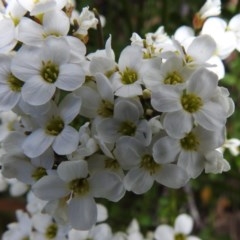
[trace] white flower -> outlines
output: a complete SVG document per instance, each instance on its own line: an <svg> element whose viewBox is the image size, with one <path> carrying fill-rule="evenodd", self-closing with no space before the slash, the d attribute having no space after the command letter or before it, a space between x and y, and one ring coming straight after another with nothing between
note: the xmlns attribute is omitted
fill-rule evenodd
<svg viewBox="0 0 240 240"><path fill-rule="evenodd" d="M177 159L177 164L188 172L189 177L194 178L200 175L200 174L204 168L207 159L205 155L206 153L215 149L223 144L225 138L224 133L224 129L214 132L206 130L198 126L181 138L173 138L169 136L165 136L157 140L153 147L153 154L155 161L159 163L164 162L166 163L176 161Z"/></svg>
<svg viewBox="0 0 240 240"><path fill-rule="evenodd" d="M211 131L217 130L222 128L226 121L226 112L222 105L211 97L216 93L218 80L217 76L211 72L203 68L201 68L192 74L192 75L185 90L167 87L163 89L160 88L153 91L151 101L153 108L160 112L166 112L163 121L163 127L169 135L173 136L180 137L191 130L194 124L198 124L203 127Z"/></svg>
<svg viewBox="0 0 240 240"><path fill-rule="evenodd" d="M151 131L150 127L145 119L142 119L143 111L142 107L138 101L131 100L125 99L118 99L114 106L114 113L112 118L105 118L98 121L96 126L97 132L100 138L107 143L111 143L115 141L122 136L131 136L135 137L141 141L145 142L147 145L151 140Z"/></svg>
<svg viewBox="0 0 240 240"><path fill-rule="evenodd" d="M67 161L60 163L57 169L57 175L50 175L42 178L34 185L33 190L36 195L41 198L47 200L56 200L64 197L68 203L67 210L67 214L70 225L74 228L80 230L88 230L96 223L97 217L97 209L94 197L103 197L113 201L117 201L121 199L124 193L123 187L118 176L110 172L104 171L95 172L93 175L89 176L87 161L81 160L77 160L75 161ZM49 191L49 187L54 191ZM84 216L81 218L78 216Z"/></svg>
<svg viewBox="0 0 240 240"><path fill-rule="evenodd" d="M125 170L129 170L126 175L123 181L125 187L128 191L132 191L137 194L142 194L148 191L152 186L155 181L165 186L172 188L179 188L186 184L189 179L187 173L184 169L174 164L171 164L174 160L166 162L164 158L160 158L156 160L152 152L152 146L146 148L143 143L140 142L133 138L127 137L122 137L117 141L116 146L114 153L120 164Z"/></svg>
<svg viewBox="0 0 240 240"><path fill-rule="evenodd" d="M52 101L52 105L48 113L40 117L39 118L41 124L40 128L35 129L24 141L22 147L26 155L31 158L37 157L43 153L51 146L56 153L60 155L70 154L77 149L79 141L79 136L78 132L74 128L69 125L72 121L78 114L80 109L81 103L80 99L75 97L71 93L62 100L58 107Z"/></svg>
<svg viewBox="0 0 240 240"><path fill-rule="evenodd" d="M71 18L71 21L74 23L75 20L77 23L78 28L74 34L76 36L80 35L80 39L81 38L85 36L89 34L88 33L89 28L96 28L98 21L93 12L89 10L89 7L84 7L81 12L79 16L78 13L79 12L74 11Z"/></svg>
<svg viewBox="0 0 240 240"><path fill-rule="evenodd" d="M206 63L207 60L215 54L216 48L215 38L214 38L210 35L205 34L203 33L202 35L198 36L193 39L191 38L192 41L186 41L185 39L184 43L187 45L183 47L182 46L177 40L173 39L173 43L176 49L180 55L186 65L192 68L195 68L199 66L208 66Z"/></svg>
<svg viewBox="0 0 240 240"><path fill-rule="evenodd" d="M156 240L163 240L161 239L168 240L178 239L195 240L201 240L200 238L193 236L189 236L193 228L193 222L192 217L186 214L180 214L176 219L174 224L174 228L168 225L162 224L164 225L159 225L155 231L154 236Z"/></svg>
<svg viewBox="0 0 240 240"><path fill-rule="evenodd" d="M39 15L48 11L55 9L61 9L66 5L67 1L68 0L40 0L36 1L34 0L18 0L18 1L22 6L24 8L28 11L29 11L31 16L35 15Z"/></svg>
<svg viewBox="0 0 240 240"><path fill-rule="evenodd" d="M45 13L43 16L42 24L40 24L33 20L27 17L22 18L18 26L18 40L24 43L25 44L33 46L41 46L44 40L48 38L49 36L53 36L57 37L66 36L69 30L70 26L69 18L67 16L63 11L59 10L53 10Z"/></svg>
<svg viewBox="0 0 240 240"><path fill-rule="evenodd" d="M232 138L230 139L226 139L222 147L223 150L228 149L233 156L235 156L239 155L240 151L239 146L240 148L240 140L236 138Z"/></svg>
<svg viewBox="0 0 240 240"><path fill-rule="evenodd" d="M70 62L70 51L68 43L64 39L56 38L48 38L41 48L24 46L20 49L14 58L12 64L12 71L16 77L25 82L24 86L22 88L22 94L23 100L32 105L41 105L47 103L54 95L57 88L68 91L73 91L82 85L85 80L85 76L80 65L76 64Z"/></svg>
<svg viewBox="0 0 240 240"><path fill-rule="evenodd" d="M95 77L96 85L96 89L95 87L85 86L85 85L80 88L74 92L74 93L82 99L82 104L80 112L80 114L86 117L91 118L97 118L97 116L102 117L110 117L113 115L114 101L114 96L112 87L108 79L101 73L96 73Z"/></svg>
<svg viewBox="0 0 240 240"><path fill-rule="evenodd" d="M65 237L67 233L68 228L65 226L55 223L52 217L53 216L51 216L47 214L43 214L39 212L39 213L34 214L32 217L32 223L35 230L36 230L33 235L34 239L45 240L43 239L60 240L66 240L67 238Z"/></svg>
<svg viewBox="0 0 240 240"><path fill-rule="evenodd" d="M219 15L221 12L221 0L206 0L205 4L202 6L198 13L202 19L206 19L206 18Z"/></svg>
<svg viewBox="0 0 240 240"><path fill-rule="evenodd" d="M159 62L157 65L156 60L149 64L149 60L146 64L146 67L143 63L143 80L147 88L151 90L153 90L157 87L164 87L165 85L170 86L176 86L185 84L192 73L192 69L191 71L187 66L183 64L183 62L181 58L176 56L175 56L168 58L163 64L159 58Z"/></svg>
<svg viewBox="0 0 240 240"><path fill-rule="evenodd" d="M3 240L17 240L27 238L25 239L30 239L32 232L32 222L30 218L27 213L26 213L21 210L17 210L16 213L17 221L16 223L12 223L8 225L8 230L3 234L2 239Z"/></svg>
<svg viewBox="0 0 240 240"><path fill-rule="evenodd" d="M13 75L11 71L11 63L12 57L9 55L0 55L0 63L1 61L0 70L0 111L9 111L11 110L17 105L21 98L21 89L24 83L24 82L20 80Z"/></svg>
<svg viewBox="0 0 240 240"><path fill-rule="evenodd" d="M17 44L16 35L16 31L14 23L11 19L1 16L1 12L0 15L0 40L1 38L0 45L0 53L7 53L11 51L16 45Z"/></svg>
<svg viewBox="0 0 240 240"><path fill-rule="evenodd" d="M224 172L229 171L231 167L230 166L228 162L228 161L223 158L223 154L220 151L216 150L212 150L214 151L207 152L205 155L206 160L205 165L205 172L208 173L213 173L215 174Z"/></svg>
<svg viewBox="0 0 240 240"><path fill-rule="evenodd" d="M218 17L213 17L208 19L204 22L204 24L200 34L204 35L207 34L207 35L212 37L214 40L216 44L216 48L215 55L219 56L222 59L226 59L233 51L236 48L237 44L236 36L233 30L232 32L230 28L228 31L228 27L226 21Z"/></svg>
<svg viewBox="0 0 240 240"><path fill-rule="evenodd" d="M116 95L122 97L133 97L135 96L142 95L142 90L141 86L142 82L141 70L143 54L141 50L142 49L137 46L127 46L127 47L123 49L121 53L119 58L118 65L119 72L114 73L112 77L112 83L115 94Z"/></svg>

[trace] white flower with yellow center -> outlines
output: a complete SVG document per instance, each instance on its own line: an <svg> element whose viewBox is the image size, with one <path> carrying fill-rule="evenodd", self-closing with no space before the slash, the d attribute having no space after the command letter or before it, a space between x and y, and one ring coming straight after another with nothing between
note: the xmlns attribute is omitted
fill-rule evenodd
<svg viewBox="0 0 240 240"><path fill-rule="evenodd" d="M21 90L24 83L24 82L20 80L12 74L11 69L11 63L12 57L8 55L5 55L1 54L0 57L0 63L1 61L0 70L0 111L8 111L10 110L17 105L21 98Z"/></svg>
<svg viewBox="0 0 240 240"><path fill-rule="evenodd" d="M18 0L18 1L23 8L30 12L30 15L33 16L39 15L48 11L56 9L61 9L66 5L67 1L68 0Z"/></svg>
<svg viewBox="0 0 240 240"><path fill-rule="evenodd" d="M170 162L177 161L177 165L181 167L186 170L190 178L195 178L199 176L208 160L205 155L209 152L216 149L223 144L225 138L224 133L224 129L213 132L214 131L208 131L203 128L199 126L187 133L183 137L179 138L173 138L169 136L165 136L157 140L153 147L153 154L155 161L161 163L162 161L166 162Z"/></svg>
<svg viewBox="0 0 240 240"><path fill-rule="evenodd" d="M33 239L37 239L41 240L45 239L54 240L65 240L67 239L66 236L68 232L68 227L56 223L52 217L53 216L47 215L49 214L41 213L40 212L35 214L32 217L32 223L35 230L32 235Z"/></svg>
<svg viewBox="0 0 240 240"><path fill-rule="evenodd" d="M115 73L112 77L112 83L115 95L122 97L132 97L140 95L142 95L142 86L141 88L142 80L141 72L142 60L143 54L141 48L137 46L128 46L121 52L118 63L118 67L119 71Z"/></svg>
<svg viewBox="0 0 240 240"><path fill-rule="evenodd" d="M164 112L163 127L167 132L170 135L174 137L181 137L190 131L195 124L197 124L211 131L221 130L226 121L227 114L226 110L220 101L216 101L212 96L216 95L218 80L217 75L203 68L201 68L193 73L189 79L187 87L183 90L179 88L170 88L165 87L164 89L159 88L152 92L151 105L152 103L153 108L160 112Z"/></svg>
<svg viewBox="0 0 240 240"><path fill-rule="evenodd" d="M203 34L192 39L191 37L191 41L184 41L185 45L186 46L182 46L183 43L179 43L177 40L173 39L173 43L178 53L188 67L195 68L203 66L207 66L209 65L205 62L210 59L215 53L216 49L216 45L215 38L212 37L207 34ZM173 54L173 52L170 53Z"/></svg>
<svg viewBox="0 0 240 240"><path fill-rule="evenodd" d="M143 75L143 80L147 88L151 90L153 90L157 87L164 87L165 85L170 86L176 86L183 85L186 83L192 72L187 66L183 64L183 62L181 58L176 56L172 56L174 57L169 58L163 63L162 64L159 58L159 63L157 66L156 61L157 60L150 62L152 61L146 63L146 67L144 64L143 67L144 68Z"/></svg>
<svg viewBox="0 0 240 240"><path fill-rule="evenodd" d="M65 161L60 164L57 169L57 175L50 175L42 178L33 186L33 191L39 198L50 201L64 198L67 203L67 215L70 225L74 228L80 230L88 230L97 222L97 207L94 198L99 198L97 197L105 198L111 201L119 201L123 196L125 191L118 176L112 172L104 171L99 171L89 176L87 161L81 160L77 160L75 161ZM53 190L49 191L49 186Z"/></svg>
<svg viewBox="0 0 240 240"><path fill-rule="evenodd" d="M25 82L24 86L22 88L22 94L23 100L32 105L41 105L47 103L54 95L57 88L67 91L73 91L82 85L85 80L85 75L80 65L78 64L71 63L69 45L64 39L54 38L48 38L41 48L27 46L23 46L17 53L12 62L12 72L16 77Z"/></svg>
<svg viewBox="0 0 240 240"><path fill-rule="evenodd" d="M137 194L142 194L150 190L154 182L155 181L165 186L172 188L179 188L186 184L189 178L186 171L182 168L172 163L174 160L166 162L164 158L159 158L157 163L152 151L152 146L147 147L142 143L135 139L130 137L122 137L117 141L116 146L114 153L119 162L123 169L128 170L126 175L123 180L125 188L129 191L132 191Z"/></svg>
<svg viewBox="0 0 240 240"><path fill-rule="evenodd" d="M24 141L22 147L26 155L31 158L37 157L44 153L51 145L52 148L57 154L62 155L70 154L77 149L79 141L79 136L78 131L69 125L72 121L78 114L80 109L81 103L80 99L75 97L70 94L65 97L61 102L58 107L52 102L52 106L46 114L38 117L39 122L41 123L40 127L34 130Z"/></svg>
<svg viewBox="0 0 240 240"><path fill-rule="evenodd" d="M175 219L174 226L174 227L164 224L157 227L154 233L154 238L157 240L163 240L161 239L168 240L201 240L200 238L190 235L189 235L193 229L193 221L192 217L186 214L181 214Z"/></svg>
<svg viewBox="0 0 240 240"><path fill-rule="evenodd" d="M18 40L22 42L27 45L36 46L41 46L43 42L47 37L52 36L58 37L65 36L66 36L68 32L70 27L70 23L69 19L65 13L63 11L59 10L54 10L46 12L43 16L43 19L41 24L27 17L23 17L20 22L18 26Z"/></svg>
<svg viewBox="0 0 240 240"><path fill-rule="evenodd" d="M119 98L115 103L114 107L113 116L106 118L97 120L96 126L97 134L101 140L107 143L113 143L122 136L130 136L134 137L148 145L151 140L151 129L146 119L142 119L143 113L142 106L139 101L131 100L132 99Z"/></svg>

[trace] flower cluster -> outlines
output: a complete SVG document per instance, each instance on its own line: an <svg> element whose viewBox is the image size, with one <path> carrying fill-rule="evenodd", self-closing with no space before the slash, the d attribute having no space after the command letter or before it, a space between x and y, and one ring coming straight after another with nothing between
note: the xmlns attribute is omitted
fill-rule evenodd
<svg viewBox="0 0 240 240"><path fill-rule="evenodd" d="M146 193L156 182L170 188L181 188L192 178L196 178L204 171L208 173L219 173L230 170L230 166L218 149L225 141L225 129L226 119L234 112L234 105L227 89L218 85L219 81L224 75L222 60L238 47L240 30L238 22L238 15L227 25L221 24L221 30L218 22L222 19L208 18L203 24L202 30L197 36L192 28L183 26L177 30L173 37L169 37L161 26L156 33L148 33L144 39L136 33L132 34L131 44L123 49L117 60L111 45L111 35L106 42L105 49L99 49L95 52L87 53L88 29L96 27L98 20L88 8L83 8L81 13L76 12L69 0L32 1L9 0L0 12L0 111L12 111L18 116L11 130L1 142L4 153L1 158L2 175L8 178L15 178L29 185L36 196L46 201L45 209L58 223L69 224L73 229L88 230L97 222L97 211L96 198L103 198L115 202L119 201L128 190L138 194ZM211 29L219 26L218 39L211 35Z"/></svg>
<svg viewBox="0 0 240 240"><path fill-rule="evenodd" d="M77 230L70 227L71 226L57 223L51 215L45 212L44 206L46 202L38 198L30 191L27 195L27 200L26 211L20 210L16 210L16 222L8 224L8 229L3 233L2 240L17 240L21 239L38 240L82 240L126 240L155 240L162 239L166 240L179 239L200 240L200 238L189 235L193 229L193 219L188 214L181 214L175 219L174 228L166 224L158 225L155 230L149 230L145 235L141 232L138 221L135 219L132 220L126 231L120 231L114 232L111 227L106 221L108 217L107 209L102 204L97 204L97 224L93 226L88 230Z"/></svg>

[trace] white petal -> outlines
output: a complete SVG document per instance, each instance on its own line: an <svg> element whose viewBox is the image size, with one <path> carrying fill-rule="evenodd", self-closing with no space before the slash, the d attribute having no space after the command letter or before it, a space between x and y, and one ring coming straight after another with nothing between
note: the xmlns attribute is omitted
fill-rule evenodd
<svg viewBox="0 0 240 240"><path fill-rule="evenodd" d="M208 35L202 35L195 38L187 50L187 54L188 54L197 62L203 63L211 57L216 49L216 44L212 37L211 37Z"/></svg>
<svg viewBox="0 0 240 240"><path fill-rule="evenodd" d="M160 170L154 175L155 180L159 183L170 188L178 188L182 187L186 184L189 179L187 172L182 168L174 164L166 164L162 165Z"/></svg>
<svg viewBox="0 0 240 240"><path fill-rule="evenodd" d="M153 146L153 156L155 161L161 164L173 162L175 161L177 156L180 151L180 147L178 143L178 140L172 138L168 136L165 136L156 141L154 145Z"/></svg>
<svg viewBox="0 0 240 240"><path fill-rule="evenodd" d="M85 44L77 38L72 36L67 35L65 39L66 39L70 47L70 58L72 63L81 63L85 60L86 48Z"/></svg>
<svg viewBox="0 0 240 240"><path fill-rule="evenodd" d="M75 129L70 126L65 126L61 133L56 137L54 141L52 146L54 150L57 154L62 155L70 154L77 149L77 148L79 141L79 135L78 133Z"/></svg>
<svg viewBox="0 0 240 240"><path fill-rule="evenodd" d="M60 115L66 124L68 124L79 114L81 105L81 99L72 94L68 94L68 95L64 97L64 98L59 105L59 111Z"/></svg>
<svg viewBox="0 0 240 240"><path fill-rule="evenodd" d="M193 122L191 114L183 110L181 110L177 111L168 113L164 116L163 122L163 126L166 130L168 134L169 135L174 138L180 138L182 137L191 130L193 126Z"/></svg>
<svg viewBox="0 0 240 240"><path fill-rule="evenodd" d="M83 86L76 90L76 94L82 99L81 114L82 115L89 118L93 118L97 116L97 112L100 104L101 104L101 99L97 91L94 89L90 87L87 86Z"/></svg>
<svg viewBox="0 0 240 240"><path fill-rule="evenodd" d="M194 118L197 123L208 130L212 131L216 131L220 129L225 125L226 121L226 113L220 104L209 101L210 102L205 103L203 107L199 111L194 114Z"/></svg>
<svg viewBox="0 0 240 240"><path fill-rule="evenodd" d="M30 134L24 141L22 146L25 154L29 157L32 158L40 156L43 153L48 149L54 140L55 137L53 136L46 135L46 132L45 134L44 129L37 129L37 130Z"/></svg>
<svg viewBox="0 0 240 240"><path fill-rule="evenodd" d="M91 196L86 196L82 197L78 197L80 198L75 197L71 200L69 204L68 211L69 222L72 227L79 230L88 230L94 225L95 225L97 217L97 209L96 204L94 200Z"/></svg>
<svg viewBox="0 0 240 240"><path fill-rule="evenodd" d="M30 19L26 17L23 17L20 22L18 26L18 39L22 42L28 45L33 46L41 46L41 45L43 41L43 29L41 25Z"/></svg>
<svg viewBox="0 0 240 240"><path fill-rule="evenodd" d="M67 91L71 91L75 90L83 84L85 80L85 75L82 69L79 65L75 64L67 64L67 63L60 66L60 72L57 80L55 83L55 85L59 88Z"/></svg>
<svg viewBox="0 0 240 240"><path fill-rule="evenodd" d="M116 88L115 94L116 96L123 97L127 98L134 97L141 95L142 95L142 88L139 83L135 82L136 83L125 85L123 85L117 89Z"/></svg>
<svg viewBox="0 0 240 240"><path fill-rule="evenodd" d="M34 76L39 75L39 71L41 68L41 59L39 59L39 57L41 53L41 49L36 47L25 45L23 45L18 51L14 57L12 61L11 70L14 75L21 80L25 82L27 81ZM29 61L29 56L31 56L31 61Z"/></svg>
<svg viewBox="0 0 240 240"><path fill-rule="evenodd" d="M48 175L50 176L45 176L40 179L40 180L36 182L32 188L34 194L41 199L50 201L52 200L56 200L63 197L68 195L70 192L65 182L61 180L58 176L54 175Z"/></svg>
<svg viewBox="0 0 240 240"><path fill-rule="evenodd" d="M177 164L179 166L186 170L189 176L189 177L194 178L198 177L201 173L204 168L204 163L205 159L204 159L203 155L197 152L192 151L188 151L186 152L182 151L179 156L179 158Z"/></svg>
<svg viewBox="0 0 240 240"><path fill-rule="evenodd" d="M36 158L32 158L31 161L35 166L40 166L47 169L51 169L54 163L54 153L52 149L53 148L48 148L45 152L38 157Z"/></svg>
<svg viewBox="0 0 240 240"><path fill-rule="evenodd" d="M99 73L95 75L95 80L97 84L97 88L101 97L104 99L110 101L108 102L113 102L114 100L113 90L111 85L108 79L103 74Z"/></svg>
<svg viewBox="0 0 240 240"><path fill-rule="evenodd" d="M139 112L137 107L132 103L128 101L124 101L124 100L116 103L114 109L114 118L121 121L129 121L127 120L134 122L138 121L140 116L139 117Z"/></svg>
<svg viewBox="0 0 240 240"><path fill-rule="evenodd" d="M74 161L69 161L61 162L57 169L57 172L60 178L66 182L69 182L75 179L86 178L88 174L88 166L86 161L82 160L78 160Z"/></svg>
<svg viewBox="0 0 240 240"><path fill-rule="evenodd" d="M154 236L156 239L157 240L173 240L174 238L174 232L173 228L167 225L163 225L165 224L158 226L155 231Z"/></svg>
<svg viewBox="0 0 240 240"><path fill-rule="evenodd" d="M62 36L67 35L70 25L69 19L63 11L55 10L53 11L49 11L44 14L43 20L43 24L45 32L50 35L52 34L55 35L55 34L62 35Z"/></svg>
<svg viewBox="0 0 240 240"><path fill-rule="evenodd" d="M42 46L41 56L42 60L48 62L46 61L51 61L55 64L59 66L60 66L68 61L70 56L70 51L69 46L67 42L64 38L48 37L45 41L43 47Z"/></svg>
<svg viewBox="0 0 240 240"><path fill-rule="evenodd" d="M19 92L11 92L8 87L4 84L1 84L0 82L0 97L1 95L0 102L0 111L8 111L12 109L12 108L16 106L16 105L19 101L21 97L21 93Z"/></svg>
<svg viewBox="0 0 240 240"><path fill-rule="evenodd" d="M55 84L50 84L43 80L41 76L35 76L33 77L23 85L22 90L22 94L23 100L32 105L41 105L46 103L51 99L55 92L56 88L54 85Z"/></svg>
<svg viewBox="0 0 240 240"><path fill-rule="evenodd" d="M152 92L151 105L152 103L153 108L160 112L170 112L179 110L182 108L180 102L180 93L179 89L175 88L165 87L160 89Z"/></svg>
<svg viewBox="0 0 240 240"><path fill-rule="evenodd" d="M102 170L104 171L99 171L95 172L89 180L92 192L94 196L95 197L99 197L108 199L108 200L116 202L120 200L123 196L125 192L121 179L118 175L112 172Z"/></svg>
<svg viewBox="0 0 240 240"><path fill-rule="evenodd" d="M149 172L141 168L133 168L127 173L124 179L124 185L126 189L126 190L134 192L136 194L142 194L147 192L152 186L154 182L154 180L152 176L150 176Z"/></svg>
<svg viewBox="0 0 240 240"><path fill-rule="evenodd" d="M114 154L118 160L120 164L125 170L130 169L135 166L136 166L140 163L141 159L141 153L142 155L144 149L144 145L142 144L134 138L123 136L118 140L116 144L116 148L114 152ZM128 149L126 152L126 148ZM131 161L128 160L131 159Z"/></svg>
<svg viewBox="0 0 240 240"><path fill-rule="evenodd" d="M189 215L185 214L182 214L178 216L175 221L174 228L174 229L176 233L182 233L186 235L189 235L193 228L193 220Z"/></svg>
<svg viewBox="0 0 240 240"><path fill-rule="evenodd" d="M116 121L113 120L115 119L105 118L107 119L103 119L96 125L98 134L101 138L101 140L108 143L112 143L115 142L119 135L118 131L119 125L120 124Z"/></svg>
<svg viewBox="0 0 240 240"><path fill-rule="evenodd" d="M209 98L212 97L213 92L215 91L217 87L218 81L217 75L210 71L205 69L206 68L201 68L198 70L192 75L188 85L187 89L190 93L194 93L198 96L199 96L203 99Z"/></svg>

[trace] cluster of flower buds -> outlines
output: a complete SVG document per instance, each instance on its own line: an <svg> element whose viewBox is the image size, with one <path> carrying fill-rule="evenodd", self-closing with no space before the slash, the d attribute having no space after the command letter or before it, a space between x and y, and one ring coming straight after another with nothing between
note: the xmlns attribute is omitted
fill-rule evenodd
<svg viewBox="0 0 240 240"><path fill-rule="evenodd" d="M240 30L237 15L234 21L223 29L217 23L222 19L208 18L203 24L203 28L197 36L192 28L183 26L177 30L173 37L169 37L161 26L156 33L148 33L144 40L135 32L131 39L131 44L122 50L117 61L111 45L111 36L106 42L105 49L99 49L91 53L87 53L86 43L88 38L88 29L96 27L98 20L88 8L83 8L81 13L77 12L68 0L29 1L23 0L10 0L2 7L0 15L0 112L13 111L17 116L10 132L1 142L3 153L1 159L2 173L4 177L17 179L30 186L36 196L46 201L45 209L58 222L79 230L88 230L97 222L97 211L96 198L103 198L115 202L119 201L127 191L144 195L156 182L170 188L181 188L192 178L196 178L204 171L208 173L219 173L230 170L229 164L218 149L225 141L225 126L227 118L234 112L234 105L227 89L217 85L224 74L222 62L237 46ZM222 35L218 39L211 35L211 28L218 28ZM229 34L234 41L235 45L228 41ZM233 47L229 50L228 43Z"/></svg>

